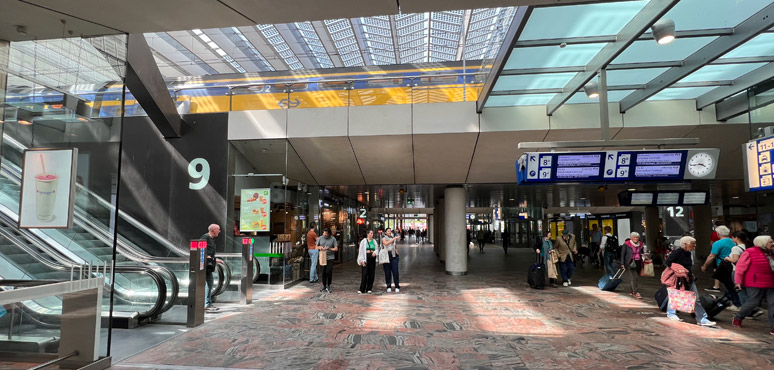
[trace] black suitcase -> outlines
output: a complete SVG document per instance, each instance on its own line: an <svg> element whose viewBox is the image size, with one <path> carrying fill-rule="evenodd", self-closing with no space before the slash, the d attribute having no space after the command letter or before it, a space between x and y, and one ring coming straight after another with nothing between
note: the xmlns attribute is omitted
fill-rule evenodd
<svg viewBox="0 0 774 370"><path fill-rule="evenodd" d="M604 291L608 291L613 292L622 282L622 276L625 270L625 269L621 268L616 272L614 276L611 277L606 273L600 280L598 284L599 288Z"/></svg>
<svg viewBox="0 0 774 370"><path fill-rule="evenodd" d="M732 304L729 298L725 295L719 298L716 295L707 294L700 297L699 301L702 306L706 312L709 319L712 319Z"/></svg>
<svg viewBox="0 0 774 370"><path fill-rule="evenodd" d="M666 286L664 284L655 294L655 299L657 303L659 308L662 312L666 312L667 311L668 299L668 291Z"/></svg>
<svg viewBox="0 0 774 370"><path fill-rule="evenodd" d="M540 260L540 254L536 252L536 263L532 264L529 268L528 275L528 283L531 288L538 289L545 289L546 281L546 267Z"/></svg>

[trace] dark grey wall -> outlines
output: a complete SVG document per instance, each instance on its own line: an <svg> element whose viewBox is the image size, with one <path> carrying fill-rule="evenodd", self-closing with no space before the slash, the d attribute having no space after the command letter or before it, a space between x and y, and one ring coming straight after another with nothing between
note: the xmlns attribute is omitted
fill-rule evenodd
<svg viewBox="0 0 774 370"><path fill-rule="evenodd" d="M119 203L121 209L177 245L186 246L189 239L195 239L205 233L209 224L218 223L224 231L230 230L226 225L226 200L228 153L227 128L228 113L190 115L183 117L191 125L181 138L165 140L148 117L129 117L125 119L122 140L123 149ZM189 189L189 183L195 180L188 175L188 163L197 158L204 158L210 165L210 177L207 186L200 190ZM217 238L219 250L223 250L224 238Z"/></svg>

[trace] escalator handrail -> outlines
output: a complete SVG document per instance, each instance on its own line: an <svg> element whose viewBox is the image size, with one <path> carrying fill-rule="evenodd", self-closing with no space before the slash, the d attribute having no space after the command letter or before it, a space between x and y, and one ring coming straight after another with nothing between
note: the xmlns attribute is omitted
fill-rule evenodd
<svg viewBox="0 0 774 370"><path fill-rule="evenodd" d="M5 230L0 229L0 234L10 241L16 246L34 258L39 262L54 270L62 271L73 270L81 271L86 266L82 264L78 264L66 261L60 262L55 253L50 253L50 247L23 233L27 230L18 229L24 237L37 248L46 252L46 255L50 255L56 261L50 261L44 258L36 251L30 248L16 237ZM161 310L166 307L165 303L167 290L166 283L160 273L148 266L114 266L115 272L124 273L141 273L149 275L156 284L159 295L152 309L143 313L138 312L141 318L150 317L162 312ZM8 217L5 214L0 216ZM87 268L82 271L88 271ZM163 268L161 265L157 267ZM105 284L109 287L111 285Z"/></svg>
<svg viewBox="0 0 774 370"><path fill-rule="evenodd" d="M216 256L216 267L219 271L218 272L219 279L218 280L218 285L215 290L211 293L214 296L220 295L222 293L227 289L230 284L232 276L231 270L227 263L222 259Z"/></svg>

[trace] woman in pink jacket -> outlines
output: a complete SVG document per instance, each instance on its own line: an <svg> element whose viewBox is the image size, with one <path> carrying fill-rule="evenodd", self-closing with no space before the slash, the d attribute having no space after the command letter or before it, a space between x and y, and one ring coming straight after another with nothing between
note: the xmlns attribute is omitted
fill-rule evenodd
<svg viewBox="0 0 774 370"><path fill-rule="evenodd" d="M774 335L774 273L767 257L774 249L774 242L771 237L766 235L756 237L753 242L754 247L748 249L743 252L736 265L735 278L735 285L737 290L746 289L748 298L739 311L735 313L732 324L736 327L742 328L742 320L753 312L754 308L758 306L765 295L768 305L768 312L770 328L770 334Z"/></svg>

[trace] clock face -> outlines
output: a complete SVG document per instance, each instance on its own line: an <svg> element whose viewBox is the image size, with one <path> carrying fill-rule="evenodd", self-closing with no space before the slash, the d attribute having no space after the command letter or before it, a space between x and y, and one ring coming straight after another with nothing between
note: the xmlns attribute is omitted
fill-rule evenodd
<svg viewBox="0 0 774 370"><path fill-rule="evenodd" d="M703 177L711 173L714 168L714 161L713 157L709 153L701 152L694 155L689 159L688 164L688 169L690 173L694 176L699 177Z"/></svg>

